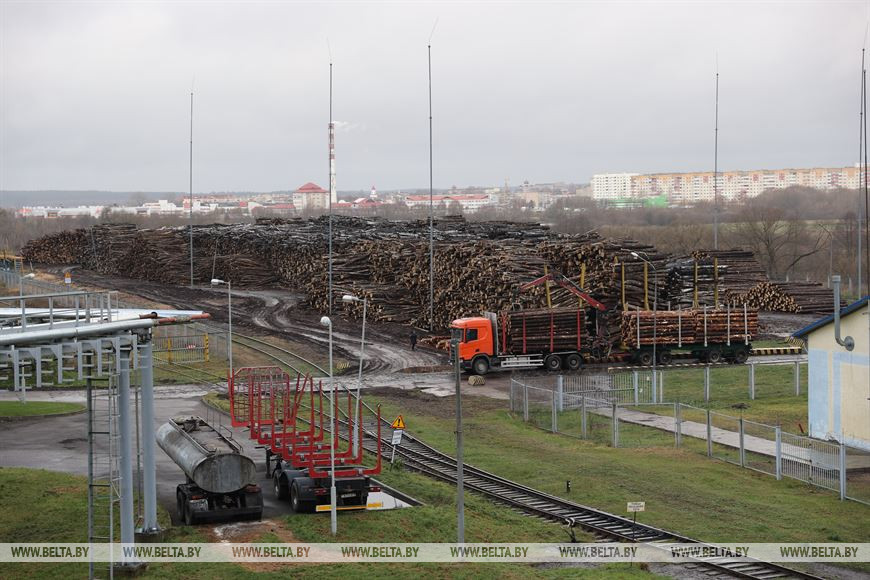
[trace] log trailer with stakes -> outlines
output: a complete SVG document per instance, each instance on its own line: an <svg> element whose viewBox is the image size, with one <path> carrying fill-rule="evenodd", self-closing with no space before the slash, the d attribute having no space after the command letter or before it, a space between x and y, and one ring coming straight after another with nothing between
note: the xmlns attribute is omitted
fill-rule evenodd
<svg viewBox="0 0 870 580"><path fill-rule="evenodd" d="M233 440L228 429L225 434L199 416L171 419L159 428L156 434L157 443L187 476L187 482L177 486L177 503L179 519L189 525L210 521L234 519L260 519L263 511L262 491L256 483L256 471L254 461L242 452L239 443Z"/></svg>
<svg viewBox="0 0 870 580"><path fill-rule="evenodd" d="M233 426L248 426L250 435L266 451L266 471L270 478L276 499L287 500L295 513L321 511L320 505L329 509L332 479L330 445L335 446L334 458L337 510L367 509L369 493L381 491L379 487L372 484L371 477L380 473L382 462L381 450L377 450L374 467L363 466L364 449L361 443L354 454L353 442L355 429L360 442L363 437L362 421L363 405L348 391L334 392L332 413L329 413L329 398L325 397L322 384L309 376L298 375L294 380L278 367L236 369L230 385L230 412ZM346 397L346 414L352 418L354 402L359 405L359 423L345 422L346 433L340 433L340 429L330 429L329 420L338 415ZM347 449L342 449L342 435L347 439ZM380 408L375 418L380 427Z"/></svg>
<svg viewBox="0 0 870 580"><path fill-rule="evenodd" d="M464 371L482 375L492 370L528 369L543 368L549 371L579 370L584 363L610 359L634 362L646 366L653 363L653 351L659 364L669 364L675 355L690 356L709 363L718 363L726 360L740 364L746 361L751 351L751 339L758 331L758 311L740 308L662 311L619 312L620 345L611 344L604 328L614 318L605 306L561 275L548 274L520 287L520 291L544 284L555 284L567 289L594 309L588 323L584 307L507 310L499 314L488 312L481 317L461 318L451 322L451 331L459 340L460 365Z"/></svg>

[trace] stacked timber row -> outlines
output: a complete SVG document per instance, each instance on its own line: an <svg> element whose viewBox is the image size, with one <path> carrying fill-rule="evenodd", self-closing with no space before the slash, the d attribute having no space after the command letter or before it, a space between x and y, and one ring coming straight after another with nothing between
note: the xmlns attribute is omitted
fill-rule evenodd
<svg viewBox="0 0 870 580"><path fill-rule="evenodd" d="M769 281L767 273L751 252L747 250L731 249L733 250L699 250L691 253L691 257L696 260L716 260L720 268L721 284L726 293L739 294L760 283Z"/></svg>
<svg viewBox="0 0 870 580"><path fill-rule="evenodd" d="M622 343L631 348L656 345L700 344L704 342L719 343L751 341L758 334L758 313L756 309L714 309L666 311L651 312L647 311L626 312L622 313Z"/></svg>
<svg viewBox="0 0 870 580"><path fill-rule="evenodd" d="M503 350L508 353L515 354L550 352L578 351L586 344L585 319L583 309L575 308L532 309L519 311L507 311L501 314L500 327L505 334L498 339L504 342Z"/></svg>
<svg viewBox="0 0 870 580"><path fill-rule="evenodd" d="M746 304L754 308L765 310L820 315L825 315L833 313L833 290L812 282L762 282L751 288L747 292L731 297L732 301L737 304Z"/></svg>
<svg viewBox="0 0 870 580"><path fill-rule="evenodd" d="M711 257L701 257L699 258L681 258L668 264L668 270L665 287L665 298L659 302L667 304L672 308L689 308L701 306L714 306L724 298L725 294L724 286L726 266L718 263L718 259Z"/></svg>

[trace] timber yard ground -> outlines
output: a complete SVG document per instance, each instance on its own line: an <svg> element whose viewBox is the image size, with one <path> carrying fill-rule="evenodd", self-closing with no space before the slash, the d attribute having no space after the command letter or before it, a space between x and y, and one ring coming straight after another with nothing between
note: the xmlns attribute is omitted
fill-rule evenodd
<svg viewBox="0 0 870 580"><path fill-rule="evenodd" d="M490 374L484 387L471 387L463 380L465 462L555 496L614 513L623 513L626 501L646 500L645 523L705 541L782 542L867 542L870 506L840 501L836 495L790 480L782 481L703 456L666 440L641 448L612 448L595 439L584 441L539 430L508 411L509 376ZM41 417L0 423L0 490L15 490L0 494L0 541L86 541L86 415L62 413L79 410L85 393L75 386L29 393L28 412ZM455 451L453 381L450 371L406 372L410 369L437 369L447 361L444 353L424 348L411 352L405 326L374 323L367 327L366 402L381 404L385 416L403 415L410 433L451 455ZM572 567L488 564L330 564L312 565L151 563L144 577L194 578L289 577L425 576L444 577L572 577L581 572L590 578L707 577L704 570L682 566L618 564ZM384 470L378 479L426 503L421 507L340 515L338 541L375 542L452 542L455 538L455 487L398 467ZM182 526L175 522L175 487L184 476L165 454L158 452L157 476L161 523L170 529L168 541L305 542L330 541L328 516L292 514L289 505L267 494L263 522ZM317 323L319 316L298 306L298 295L273 291L233 293L234 328L277 344L325 366L328 336ZM726 409L735 404L748 403L743 416L795 431L806 422L806 386L799 398L791 394L790 368L778 367L759 372L756 401L747 401L743 368L725 369L719 376L711 408ZM466 497L466 539L470 542L562 542L570 540L563 526L531 518L467 492ZM227 292L105 277L75 270L76 283L86 287L115 289L143 305L204 309L218 324L225 321ZM171 416L207 413L206 405L226 405L215 381L225 371L220 361L184 370L203 379L186 385L185 378L162 369L156 376L166 384L157 389L156 418L158 425ZM78 577L86 573L86 564L0 564L0 577ZM354 376L359 337L359 322L335 318L335 359L349 364L346 373ZM666 395L684 401L702 401L696 369L669 371ZM858 578L870 572L868 566L805 566L823 577ZM259 353L239 345L234 352L237 367L270 363ZM778 316L768 320L773 333L786 333L806 322L799 317ZM0 391L0 415L22 414L13 394ZM60 270L40 273L41 277L59 280ZM594 541L593 537L578 531L578 541ZM269 490L260 462L261 484ZM566 492L565 481L572 480L572 491Z"/></svg>

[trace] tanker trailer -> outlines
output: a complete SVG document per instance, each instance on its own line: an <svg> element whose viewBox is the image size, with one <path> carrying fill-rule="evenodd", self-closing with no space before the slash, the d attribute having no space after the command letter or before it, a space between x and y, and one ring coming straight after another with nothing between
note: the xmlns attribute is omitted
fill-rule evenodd
<svg viewBox="0 0 870 580"><path fill-rule="evenodd" d="M156 435L157 444L185 473L188 481L177 486L177 502L179 519L188 525L210 521L233 519L261 519L263 507L261 488L256 484L256 468L253 460L241 452L241 446L229 437L225 436L202 418L193 417L171 419L159 428Z"/></svg>

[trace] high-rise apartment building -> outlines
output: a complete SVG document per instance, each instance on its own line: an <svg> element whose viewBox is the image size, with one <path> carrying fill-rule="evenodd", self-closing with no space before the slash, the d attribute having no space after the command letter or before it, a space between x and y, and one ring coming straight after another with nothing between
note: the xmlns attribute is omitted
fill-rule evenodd
<svg viewBox="0 0 870 580"><path fill-rule="evenodd" d="M723 201L731 201L754 197L769 189L782 189L792 186L806 186L824 190L840 188L859 188L862 184L859 167L733 171L721 172L717 175L714 188L714 172L639 174L603 174L592 176L593 199L604 201L629 198L641 198L665 196L671 205L688 205L699 202L714 201L716 194Z"/></svg>

